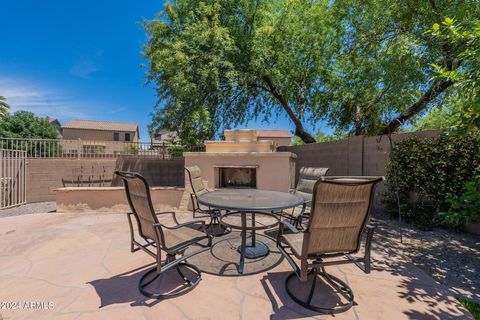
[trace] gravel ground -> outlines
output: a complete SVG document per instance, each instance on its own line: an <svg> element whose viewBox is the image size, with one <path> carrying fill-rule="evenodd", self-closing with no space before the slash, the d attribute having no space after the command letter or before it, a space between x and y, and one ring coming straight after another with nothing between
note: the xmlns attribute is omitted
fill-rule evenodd
<svg viewBox="0 0 480 320"><path fill-rule="evenodd" d="M384 215L376 215L371 223L377 226L374 241L377 249L396 254L401 254L404 259L412 263L429 274L439 282L449 287L452 293L472 300L480 303L480 236L467 233L439 228L429 231L424 231L407 224L403 224L403 243L400 243L399 222Z"/></svg>
<svg viewBox="0 0 480 320"><path fill-rule="evenodd" d="M38 203L31 203L11 208L5 209L0 210L0 218L4 217L21 215L26 214L45 213L50 212L54 212L56 209L56 202L40 202Z"/></svg>

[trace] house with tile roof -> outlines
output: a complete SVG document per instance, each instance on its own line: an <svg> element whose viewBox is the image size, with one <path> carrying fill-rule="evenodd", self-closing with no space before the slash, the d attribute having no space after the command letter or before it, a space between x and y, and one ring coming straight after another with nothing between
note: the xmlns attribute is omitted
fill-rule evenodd
<svg viewBox="0 0 480 320"><path fill-rule="evenodd" d="M110 155L121 154L130 154L139 148L136 143L139 141L139 128L137 124L133 123L89 120L80 120L76 119L69 122L61 126L63 140L62 145L63 150L71 154L76 155L80 153L84 155L91 155L106 154Z"/></svg>
<svg viewBox="0 0 480 320"><path fill-rule="evenodd" d="M133 123L104 121L88 120L82 120L76 119L62 125L62 134L64 139L76 139L96 141L113 141L134 142L138 142L139 138L139 129L138 124Z"/></svg>

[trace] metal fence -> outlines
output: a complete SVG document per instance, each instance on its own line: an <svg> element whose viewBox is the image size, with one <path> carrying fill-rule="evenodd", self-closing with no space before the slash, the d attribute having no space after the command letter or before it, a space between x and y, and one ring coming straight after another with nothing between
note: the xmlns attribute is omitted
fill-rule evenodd
<svg viewBox="0 0 480 320"><path fill-rule="evenodd" d="M26 151L8 150L0 149L0 209L11 207L26 203Z"/></svg>
<svg viewBox="0 0 480 320"><path fill-rule="evenodd" d="M122 156L157 157L165 159L177 158L182 156L184 152L199 152L204 151L204 146L186 146L161 143L130 142L116 141L91 141L87 140L41 139L7 138L0 138L0 149L25 151L28 158L114 158Z"/></svg>

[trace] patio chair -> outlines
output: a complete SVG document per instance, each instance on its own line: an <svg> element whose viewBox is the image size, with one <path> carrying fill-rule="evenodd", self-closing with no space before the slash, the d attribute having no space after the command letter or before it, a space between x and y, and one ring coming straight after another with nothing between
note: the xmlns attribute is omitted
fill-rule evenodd
<svg viewBox="0 0 480 320"><path fill-rule="evenodd" d="M160 299L168 298L184 294L196 287L201 279L200 269L184 261L197 254L210 249L212 240L206 230L204 221L192 221L179 224L176 217L175 212L155 212L152 204L149 186L147 182L140 174L136 173L115 171L115 174L121 177L124 183L127 198L132 212L127 214L131 237L131 253L141 249L156 259L156 266L148 270L141 278L139 282L139 290L145 297ZM150 283L174 267L184 284L177 290L166 293L152 292L145 289ZM171 214L176 225L169 226L159 222L158 216ZM135 239L132 216L136 219L138 234L147 244L142 244ZM190 280L181 270L180 266L190 269L188 273L196 275L196 279ZM185 254L185 250L190 246L196 244L202 247L195 251ZM161 257L162 250L166 253L166 259L162 264ZM201 224L202 232L192 227ZM199 242L207 238L207 244L202 246ZM163 278L173 279L169 276L159 278L159 284Z"/></svg>
<svg viewBox="0 0 480 320"><path fill-rule="evenodd" d="M282 225L290 229L291 233L284 233L284 227L279 228L276 245L295 271L286 278L286 287L288 295L296 302L306 308L323 313L336 313L346 311L353 305L354 297L352 290L347 284L338 278L327 273L325 269L326 266L354 263L366 273L370 273L370 251L374 228L367 225L374 196L374 191L376 184L383 180L383 177L321 177L315 184L313 192L312 209L308 223L305 230L299 230L285 221L280 221ZM337 303L332 307L312 303L315 293L317 278L339 292L346 302ZM360 250L362 231L367 230L364 256L351 256ZM302 295L294 292L294 288L306 289L307 295ZM289 247L293 256L300 260L300 267L296 264L291 255L285 250Z"/></svg>
<svg viewBox="0 0 480 320"><path fill-rule="evenodd" d="M192 204L193 217L196 218L196 212L210 217L210 221L207 228L214 235L218 235L224 233L227 229L220 222L221 211L217 209L211 209L198 203L197 198L202 195L210 191L204 186L201 170L198 166L194 165L195 166L188 166L184 168L188 176L192 191L190 195ZM215 225L217 231L213 231ZM223 229L220 232L219 229Z"/></svg>
<svg viewBox="0 0 480 320"><path fill-rule="evenodd" d="M315 184L319 179L327 174L329 168L313 167L301 167L297 184L295 189L290 192L300 197L304 200L303 204L299 207L294 207L291 211L283 212L286 217L290 218L291 222L295 227L299 228L303 228L302 226L303 220L309 216L311 209L311 205L313 190Z"/></svg>

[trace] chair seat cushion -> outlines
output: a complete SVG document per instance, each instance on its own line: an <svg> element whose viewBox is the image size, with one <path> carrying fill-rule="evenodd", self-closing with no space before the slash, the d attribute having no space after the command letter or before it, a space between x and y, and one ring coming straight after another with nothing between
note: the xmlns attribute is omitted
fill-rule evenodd
<svg viewBox="0 0 480 320"><path fill-rule="evenodd" d="M165 241L165 246L168 248L172 248L177 247L184 244L196 242L206 237L205 233L189 227L181 227L177 229L169 229L163 228L163 230Z"/></svg>
<svg viewBox="0 0 480 320"><path fill-rule="evenodd" d="M283 238L286 243L291 249L295 256L299 257L301 256L303 243L304 235L303 233L285 233L287 234L283 234Z"/></svg>

